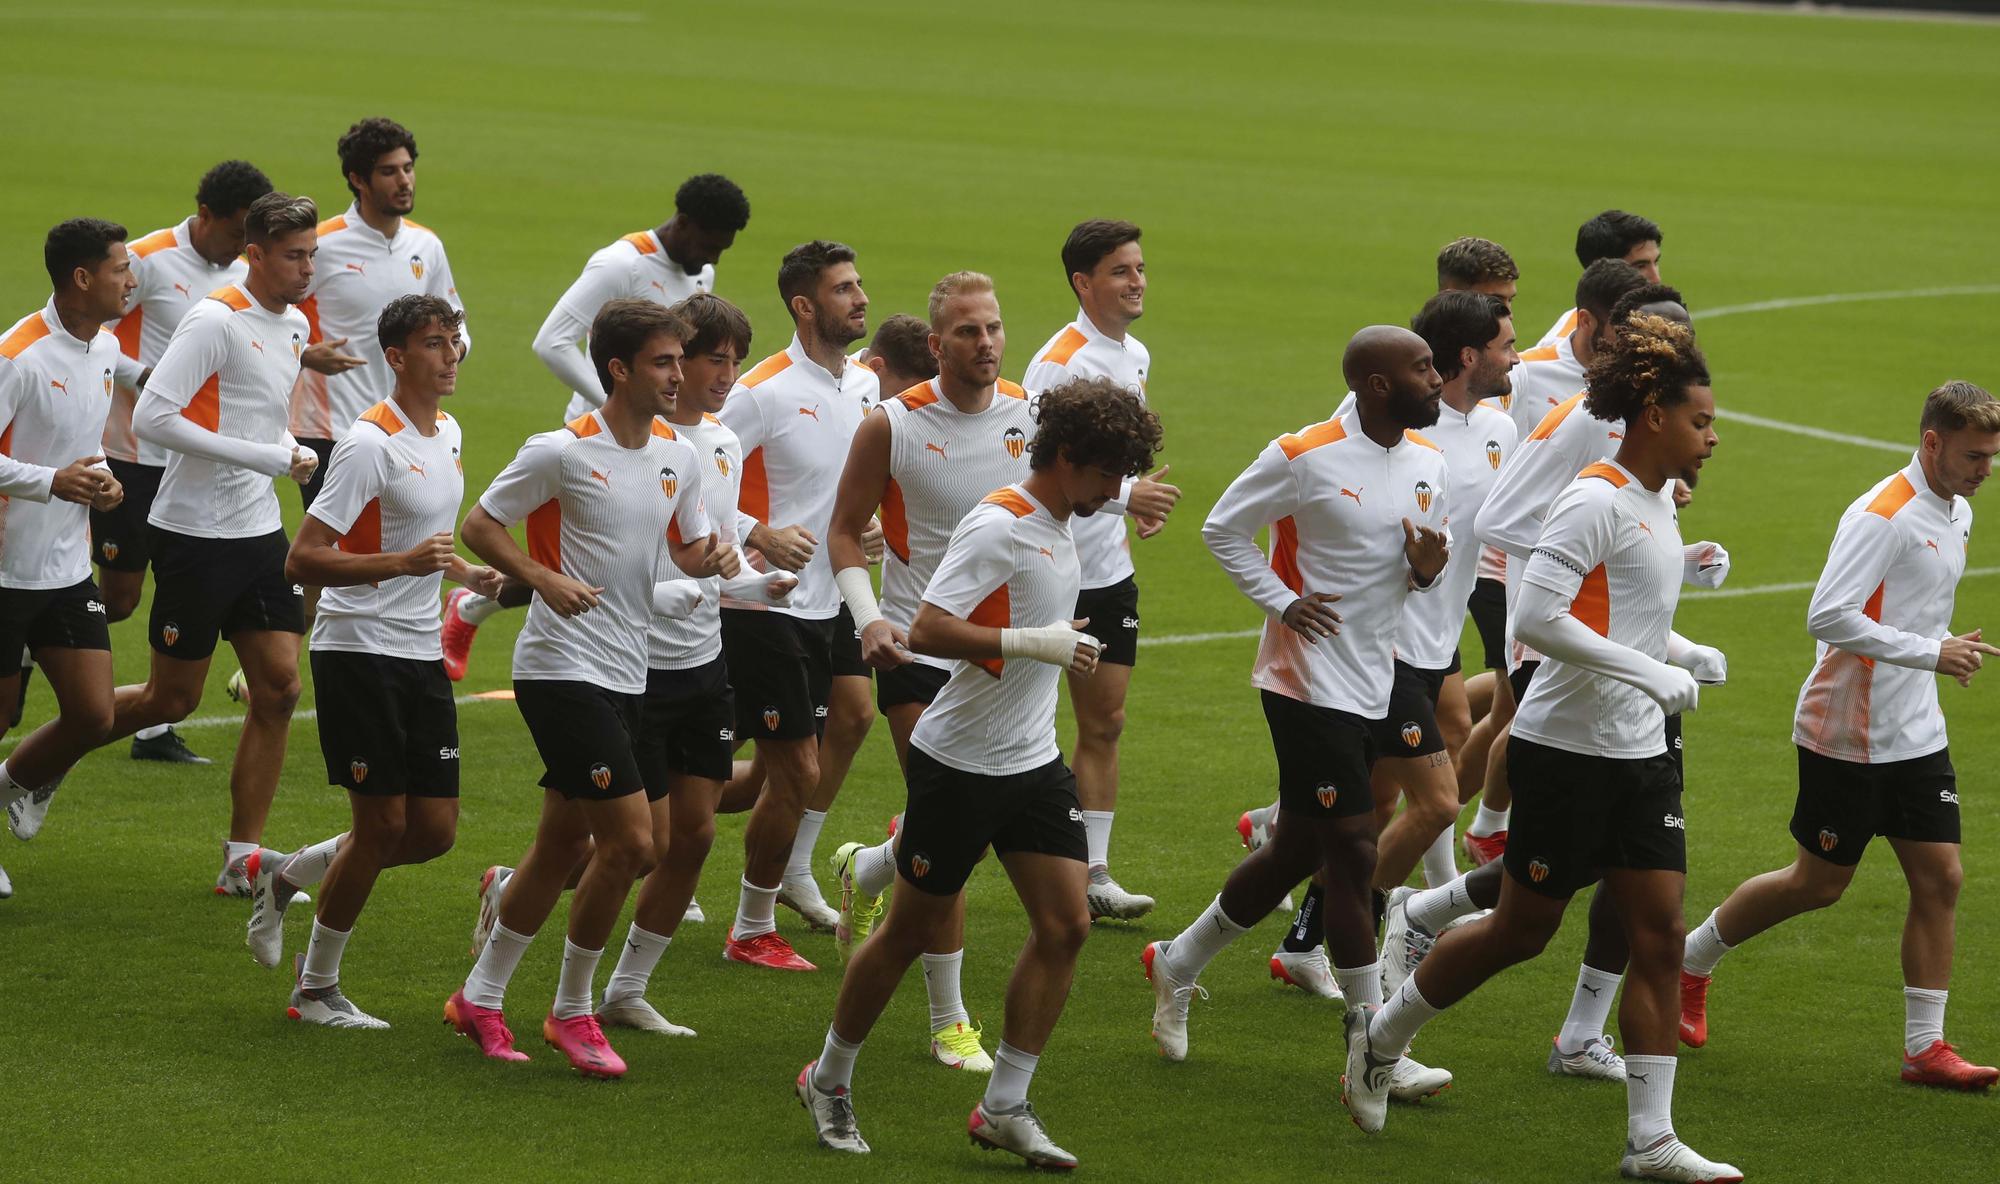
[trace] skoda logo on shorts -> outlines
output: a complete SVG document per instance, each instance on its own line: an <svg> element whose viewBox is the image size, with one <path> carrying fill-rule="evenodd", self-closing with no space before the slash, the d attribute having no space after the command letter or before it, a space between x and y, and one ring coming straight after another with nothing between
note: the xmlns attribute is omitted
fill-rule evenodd
<svg viewBox="0 0 2000 1184"><path fill-rule="evenodd" d="M912 857L911 867L914 877L920 879L926 876L932 865L926 854L918 853Z"/></svg>
<svg viewBox="0 0 2000 1184"><path fill-rule="evenodd" d="M660 471L660 482L664 493L670 498L676 496L678 489L678 482L677 475L671 467L663 467Z"/></svg>
<svg viewBox="0 0 2000 1184"><path fill-rule="evenodd" d="M1003 433L1003 445L1010 458L1019 459L1024 455L1026 444L1026 437L1022 430L1017 427L1010 427Z"/></svg>
<svg viewBox="0 0 2000 1184"><path fill-rule="evenodd" d="M1422 728L1414 721L1406 721L1400 729L1401 738L1407 746L1414 749L1420 745L1422 740Z"/></svg>
<svg viewBox="0 0 2000 1184"><path fill-rule="evenodd" d="M180 636L181 631L176 623L169 621L162 626L161 634L163 642L170 648L176 644Z"/></svg>
<svg viewBox="0 0 2000 1184"><path fill-rule="evenodd" d="M1332 808L1338 797L1337 787L1330 783L1322 783L1315 789L1316 797L1322 808Z"/></svg>
<svg viewBox="0 0 2000 1184"><path fill-rule="evenodd" d="M1839 840L1837 833L1830 828L1822 828L1818 834L1818 843L1823 852L1831 852L1837 847Z"/></svg>
<svg viewBox="0 0 2000 1184"><path fill-rule="evenodd" d="M600 790L608 790L612 782L612 772L605 763L597 763L592 766L589 773L590 779L593 785Z"/></svg>
<svg viewBox="0 0 2000 1184"><path fill-rule="evenodd" d="M103 603L94 599L86 600L86 611L100 615L106 615L106 610Z"/></svg>
<svg viewBox="0 0 2000 1184"><path fill-rule="evenodd" d="M773 732L778 728L781 718L779 710L774 706L768 706L763 709L762 719L765 729Z"/></svg>
<svg viewBox="0 0 2000 1184"><path fill-rule="evenodd" d="M1432 503L1434 491L1432 486L1428 482L1418 481L1414 487L1415 499L1420 512L1428 512Z"/></svg>
<svg viewBox="0 0 2000 1184"><path fill-rule="evenodd" d="M1541 859L1537 858L1530 861L1528 869L1529 877L1533 883L1541 883L1547 879L1551 870L1548 864Z"/></svg>
<svg viewBox="0 0 2000 1184"><path fill-rule="evenodd" d="M292 587L293 595L303 596L304 589L302 584L295 583Z"/></svg>
<svg viewBox="0 0 2000 1184"><path fill-rule="evenodd" d="M1496 440L1488 440L1485 445L1486 456L1491 467L1495 470L1499 469L1502 459L1502 449Z"/></svg>
<svg viewBox="0 0 2000 1184"><path fill-rule="evenodd" d="M366 761L356 758L350 761L350 774L357 785L366 781L369 771L369 767Z"/></svg>

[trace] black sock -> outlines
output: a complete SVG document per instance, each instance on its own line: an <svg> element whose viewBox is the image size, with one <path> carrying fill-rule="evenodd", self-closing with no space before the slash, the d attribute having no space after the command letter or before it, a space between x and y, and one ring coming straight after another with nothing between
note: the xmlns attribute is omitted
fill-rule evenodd
<svg viewBox="0 0 2000 1184"><path fill-rule="evenodd" d="M1309 881L1306 894L1282 943L1282 950L1291 953L1306 953L1323 943L1323 930L1320 919L1321 908L1323 900L1323 889L1317 881Z"/></svg>

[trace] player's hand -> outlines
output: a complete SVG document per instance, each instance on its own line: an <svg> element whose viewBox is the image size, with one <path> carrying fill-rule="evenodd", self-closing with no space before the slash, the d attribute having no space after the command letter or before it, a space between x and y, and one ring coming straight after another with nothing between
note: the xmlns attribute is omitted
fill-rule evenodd
<svg viewBox="0 0 2000 1184"><path fill-rule="evenodd" d="M1340 594L1310 593L1303 595L1286 607L1281 616L1282 623L1310 642L1315 643L1322 637L1338 636L1343 617L1328 606L1343 598Z"/></svg>
<svg viewBox="0 0 2000 1184"><path fill-rule="evenodd" d="M1163 465L1153 473L1139 478L1135 481L1126 502L1128 516L1156 520L1162 524L1181 497L1181 489L1164 481L1171 465ZM1150 533L1157 533L1159 527L1155 526L1151 532L1146 532L1142 522L1141 537L1150 537Z"/></svg>
<svg viewBox="0 0 2000 1184"><path fill-rule="evenodd" d="M445 570L456 557L453 535L449 530L432 535L400 556L401 575L424 576Z"/></svg>
<svg viewBox="0 0 2000 1184"><path fill-rule="evenodd" d="M1670 716L1695 710L1698 705L1700 686L1693 674L1676 666L1662 665L1661 686L1646 688L1665 713Z"/></svg>
<svg viewBox="0 0 2000 1184"><path fill-rule="evenodd" d="M294 447L292 465L288 474L297 484L304 485L310 482L319 462L317 455L312 450L302 447Z"/></svg>
<svg viewBox="0 0 2000 1184"><path fill-rule="evenodd" d="M90 504L92 509L102 513L116 508L123 500L123 485L111 477Z"/></svg>
<svg viewBox="0 0 2000 1184"><path fill-rule="evenodd" d="M1427 587L1434 583L1447 564L1449 551L1445 533L1412 523L1407 517L1401 521L1406 535L1405 554L1418 586Z"/></svg>
<svg viewBox="0 0 2000 1184"><path fill-rule="evenodd" d="M304 367L326 375L336 375L366 364L364 358L343 352L340 348L348 343L347 337L322 341L305 347L299 360Z"/></svg>
<svg viewBox="0 0 2000 1184"><path fill-rule="evenodd" d="M1141 515L1132 515L1137 523L1137 537L1142 540L1150 538L1157 534L1164 528L1165 518L1152 518Z"/></svg>
<svg viewBox="0 0 2000 1184"><path fill-rule="evenodd" d="M1070 621L1070 627L1081 635L1075 646L1071 659L1067 667L1068 673L1088 677L1097 668L1099 655L1103 647L1097 638L1081 632L1089 622L1089 617Z"/></svg>
<svg viewBox="0 0 2000 1184"><path fill-rule="evenodd" d="M712 532L707 537L707 544L694 569L686 573L693 578L700 579L716 576L726 580L735 578L741 571L741 564L734 547L725 548L721 546L719 534Z"/></svg>
<svg viewBox="0 0 2000 1184"><path fill-rule="evenodd" d="M1969 686L1973 675L1981 669L1984 655L2000 656L2000 650L1982 641L1982 630L1975 629L1968 634L1948 637L1941 644L1936 669L1938 673L1954 678L1963 686Z"/></svg>
<svg viewBox="0 0 2000 1184"><path fill-rule="evenodd" d="M560 617L566 619L572 618L597 606L603 588L590 586L558 572L549 572L535 590L546 605Z"/></svg>
<svg viewBox="0 0 2000 1184"><path fill-rule="evenodd" d="M907 634L896 628L885 620L876 620L861 631L861 651L863 660L872 668L884 671L894 670L913 661L913 656L907 647Z"/></svg>
<svg viewBox="0 0 2000 1184"><path fill-rule="evenodd" d="M871 517L861 536L861 543L867 565L878 565L882 562L885 546L885 537L879 518Z"/></svg>
<svg viewBox="0 0 2000 1184"><path fill-rule="evenodd" d="M1727 668L1726 657L1721 650L1709 646L1694 645L1679 664L1693 676L1698 683L1707 686L1724 685L1727 679Z"/></svg>
<svg viewBox="0 0 2000 1184"><path fill-rule="evenodd" d="M505 577L495 568L484 566L468 566L459 582L474 593L488 599L497 599L505 583Z"/></svg>
<svg viewBox="0 0 2000 1184"><path fill-rule="evenodd" d="M50 493L52 499L90 506L109 487L116 486L115 480L107 470L96 467L103 462L103 456L97 455L77 460L53 474Z"/></svg>
<svg viewBox="0 0 2000 1184"><path fill-rule="evenodd" d="M798 583L797 578L787 573L769 573L765 580L765 595L771 606L782 607L788 605L791 592L795 589Z"/></svg>
<svg viewBox="0 0 2000 1184"><path fill-rule="evenodd" d="M1685 508L1693 501L1693 489L1683 480L1676 478L1673 483L1672 499L1676 509Z"/></svg>
<svg viewBox="0 0 2000 1184"><path fill-rule="evenodd" d="M1703 588L1714 589L1722 586L1730 569L1731 559L1726 549L1711 541L1701 541L1684 546L1684 583Z"/></svg>
<svg viewBox="0 0 2000 1184"><path fill-rule="evenodd" d="M759 550L772 565L786 571L797 572L807 565L815 553L819 540L802 526L794 525L776 529L761 526L752 533L749 544Z"/></svg>

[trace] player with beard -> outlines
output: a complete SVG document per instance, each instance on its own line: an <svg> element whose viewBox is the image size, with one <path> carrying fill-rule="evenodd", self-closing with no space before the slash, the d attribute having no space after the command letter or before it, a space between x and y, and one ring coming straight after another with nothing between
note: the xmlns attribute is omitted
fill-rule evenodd
<svg viewBox="0 0 2000 1184"><path fill-rule="evenodd" d="M1572 894L1601 879L1610 887L1632 960L1621 1006L1620 1029L1627 1042L1628 1139L1619 1172L1629 1177L1690 1181L1740 1181L1736 1168L1704 1159L1676 1137L1671 1118L1687 856L1680 772L1666 742L1665 717L1695 708L1701 683L1723 681L1724 657L1671 631L1685 563L1670 482L1693 482L1716 445L1710 375L1690 329L1663 318L1639 314L1621 326L1614 347L1591 362L1587 410L1596 417L1623 421L1626 429L1615 458L1586 467L1555 500L1526 567L1513 620L1520 637L1548 656L1516 712L1507 760L1517 799L1500 898L1492 915L1447 933L1385 1006L1350 1010L1342 1101L1360 1128L1371 1133L1383 1128L1396 1059L1423 1024L1507 967L1537 956L1557 930Z"/></svg>
<svg viewBox="0 0 2000 1184"><path fill-rule="evenodd" d="M1394 639L1409 595L1433 595L1449 559L1444 527L1449 477L1443 455L1413 430L1437 422L1443 385L1424 339L1400 327L1372 326L1357 333L1346 347L1341 369L1357 400L1350 412L1274 440L1222 495L1202 529L1205 542L1238 587L1268 615L1253 674L1276 749L1281 806L1275 835L1238 865L1213 903L1176 938L1147 945L1141 959L1156 994L1152 1030L1163 1057L1177 1061L1187 1056L1187 1014L1201 971L1220 951L1274 909L1293 885L1324 871L1323 929L1340 989L1352 1006L1381 998L1369 892L1376 861L1374 802L1370 781L1378 730L1392 696ZM1449 1083L1450 1074L1408 1062L1398 1075L1399 1093L1412 1097L1434 1093ZM1268 560L1252 540L1267 525L1272 533Z"/></svg>

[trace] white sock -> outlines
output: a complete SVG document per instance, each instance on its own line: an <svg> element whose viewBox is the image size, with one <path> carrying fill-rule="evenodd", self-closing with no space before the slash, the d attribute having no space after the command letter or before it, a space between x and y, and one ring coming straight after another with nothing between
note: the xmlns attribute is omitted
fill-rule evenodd
<svg viewBox="0 0 2000 1184"><path fill-rule="evenodd" d="M930 1024L933 1032L955 1023L969 1023L969 1015L963 1003L960 983L964 950L960 950L947 954L922 953L921 957L930 1010Z"/></svg>
<svg viewBox="0 0 2000 1184"><path fill-rule="evenodd" d="M604 992L604 999L608 1004L614 1000L645 996L650 977L672 940L671 936L658 934L642 929L635 920L629 927L628 937Z"/></svg>
<svg viewBox="0 0 2000 1184"><path fill-rule="evenodd" d="M1455 834L1451 827L1446 827L1426 850L1422 858L1423 872L1426 888L1435 888L1448 884L1459 876L1455 860Z"/></svg>
<svg viewBox="0 0 2000 1184"><path fill-rule="evenodd" d="M854 1065L861 1047L861 1042L850 1043L840 1038L830 1024L822 1052L815 1065L812 1075L812 1084L823 1092L850 1087Z"/></svg>
<svg viewBox="0 0 2000 1184"><path fill-rule="evenodd" d="M1468 833L1476 837L1489 837L1508 828L1511 807L1497 811L1489 809L1482 800L1473 822L1468 828Z"/></svg>
<svg viewBox="0 0 2000 1184"><path fill-rule="evenodd" d="M1182 985L1194 982L1205 967L1220 951L1247 931L1248 927L1231 920L1223 911L1219 895L1197 919L1158 954L1167 961L1167 972Z"/></svg>
<svg viewBox="0 0 2000 1184"><path fill-rule="evenodd" d="M166 734L172 730L172 724L161 724L142 729L135 733L135 739L144 740L150 740Z"/></svg>
<svg viewBox="0 0 2000 1184"><path fill-rule="evenodd" d="M461 599L457 610L460 618L470 625L479 626L502 607L497 600L475 594Z"/></svg>
<svg viewBox="0 0 2000 1184"><path fill-rule="evenodd" d="M496 922L486 947L480 954L462 989L467 1001L475 1006L491 1009L501 1009L507 985L534 936L519 934Z"/></svg>
<svg viewBox="0 0 2000 1184"><path fill-rule="evenodd" d="M1628 1140L1635 1149L1645 1150L1674 1134L1671 1116L1671 1104L1677 1059L1671 1056L1630 1055L1625 1058L1628 1093Z"/></svg>
<svg viewBox="0 0 2000 1184"><path fill-rule="evenodd" d="M1383 1002L1381 990L1381 971L1379 961L1372 961L1364 966L1350 968L1334 967L1334 975L1349 1008L1367 1005L1380 1006Z"/></svg>
<svg viewBox="0 0 2000 1184"><path fill-rule="evenodd" d="M879 896L893 884L896 872L893 836L877 846L866 848L856 853L853 872L856 888L866 896Z"/></svg>
<svg viewBox="0 0 2000 1184"><path fill-rule="evenodd" d="M1580 968L1570 1008L1557 1039L1558 1050L1567 1055L1580 1052L1593 1040L1604 1036L1606 1024L1623 975L1610 973L1582 964Z"/></svg>
<svg viewBox="0 0 2000 1184"><path fill-rule="evenodd" d="M1688 974L1703 977L1711 977L1722 956L1735 947L1721 938L1717 921L1719 906L1693 931L1688 934L1685 942L1683 969Z"/></svg>
<svg viewBox="0 0 2000 1184"><path fill-rule="evenodd" d="M1447 924L1477 911L1477 906L1473 903L1462 875L1447 884L1420 891L1409 898L1405 906L1406 915L1411 923L1431 935L1439 934Z"/></svg>
<svg viewBox="0 0 2000 1184"><path fill-rule="evenodd" d="M311 887L322 880L339 848L349 836L344 832L331 838L301 849L289 857L279 870L279 875L284 881L297 888Z"/></svg>
<svg viewBox="0 0 2000 1184"><path fill-rule="evenodd" d="M1913 1056L1921 1053L1934 1043L1943 1039L1943 1023L1948 994L1947 990L1934 990L1905 986L1904 991L1906 1006L1906 1025L1905 1034L1906 1052Z"/></svg>
<svg viewBox="0 0 2000 1184"><path fill-rule="evenodd" d="M564 954L560 972L558 989L552 1009L553 1016L559 1020L575 1018L593 1013L593 983L595 970L602 954L602 949L588 950L578 946L572 941L565 939Z"/></svg>
<svg viewBox="0 0 2000 1184"><path fill-rule="evenodd" d="M774 905L779 886L764 888L755 885L745 877L740 882L739 905L731 933L732 939L740 941L775 931Z"/></svg>
<svg viewBox="0 0 2000 1184"><path fill-rule="evenodd" d="M6 806L29 792L29 787L21 785L11 777L6 760L0 760L0 806Z"/></svg>
<svg viewBox="0 0 2000 1184"><path fill-rule="evenodd" d="M1039 1056L1025 1053L1008 1044L1003 1040L996 1051L993 1070L982 1102L988 1112L1017 1112L1026 1102L1027 1090L1038 1065Z"/></svg>
<svg viewBox="0 0 2000 1184"><path fill-rule="evenodd" d="M259 850L260 844L253 842L241 842L230 840L225 840L225 866L233 866L247 858L250 853Z"/></svg>
<svg viewBox="0 0 2000 1184"><path fill-rule="evenodd" d="M1394 996L1378 1011L1370 1022L1369 1033L1371 1042L1378 1052L1405 1054L1417 1032L1442 1010L1431 1005L1418 990L1416 978L1413 974L1403 982Z"/></svg>
<svg viewBox="0 0 2000 1184"><path fill-rule="evenodd" d="M1115 812L1083 810L1081 814L1086 836L1087 856L1087 868L1108 868L1108 850Z"/></svg>
<svg viewBox="0 0 2000 1184"><path fill-rule="evenodd" d="M338 931L325 926L315 919L311 928L311 934L299 987L310 990L331 987L338 983L340 962L351 931Z"/></svg>
<svg viewBox="0 0 2000 1184"><path fill-rule="evenodd" d="M784 877L788 881L813 882L815 895L819 894L812 870L815 847L827 816L826 812L808 809L803 812L799 822Z"/></svg>

